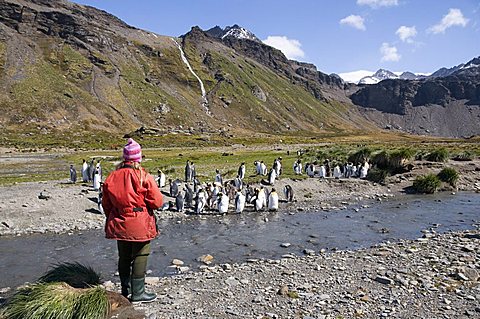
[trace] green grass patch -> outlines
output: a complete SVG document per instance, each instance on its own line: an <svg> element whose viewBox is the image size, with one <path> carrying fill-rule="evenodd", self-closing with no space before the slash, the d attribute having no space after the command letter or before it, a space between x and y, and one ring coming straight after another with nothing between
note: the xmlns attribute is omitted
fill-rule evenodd
<svg viewBox="0 0 480 319"><path fill-rule="evenodd" d="M419 176L414 180L413 185L413 189L418 193L432 194L435 193L440 186L441 185L441 181L437 175L433 174L428 174L424 176Z"/></svg>
<svg viewBox="0 0 480 319"><path fill-rule="evenodd" d="M447 183L453 187L456 187L456 184L459 178L460 177L458 172L453 168L450 168L449 167L442 169L437 175L439 179L443 182Z"/></svg>
<svg viewBox="0 0 480 319"><path fill-rule="evenodd" d="M436 149L432 151L426 156L426 160L434 162L445 162L448 160L449 156L449 152L444 148L439 148L441 149Z"/></svg>

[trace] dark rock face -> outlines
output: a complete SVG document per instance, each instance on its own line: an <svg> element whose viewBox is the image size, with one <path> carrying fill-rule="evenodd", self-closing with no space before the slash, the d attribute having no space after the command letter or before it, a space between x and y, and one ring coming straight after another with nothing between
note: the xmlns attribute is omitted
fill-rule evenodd
<svg viewBox="0 0 480 319"><path fill-rule="evenodd" d="M118 44L114 40L98 30L104 30L103 25L112 26L118 26L129 29L133 29L118 18L103 11L86 6L80 6L67 1L57 0L52 1L44 0L31 0L32 6L23 6L15 2L4 1L0 2L0 22L22 34L30 36L40 32L48 36L59 37L76 46L83 48L90 46L101 48L118 49ZM36 8L34 5L40 5Z"/></svg>
<svg viewBox="0 0 480 319"><path fill-rule="evenodd" d="M407 107L411 106L415 93L416 88L407 81L399 80L384 80L378 84L365 86L351 96L353 103L364 107L373 108L383 112L405 115Z"/></svg>
<svg viewBox="0 0 480 319"><path fill-rule="evenodd" d="M480 77L466 77L450 76L445 78L439 78L431 80L417 81L386 80L374 85L365 86L351 96L351 100L356 104L364 107L373 108L383 112L398 114L405 114L408 107L412 107L430 105L438 105L445 106L452 101L457 100L465 100L468 105L480 105Z"/></svg>

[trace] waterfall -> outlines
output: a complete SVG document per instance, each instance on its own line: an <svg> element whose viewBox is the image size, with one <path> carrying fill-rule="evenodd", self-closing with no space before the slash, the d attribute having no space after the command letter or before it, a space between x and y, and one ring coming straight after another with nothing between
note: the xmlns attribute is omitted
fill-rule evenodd
<svg viewBox="0 0 480 319"><path fill-rule="evenodd" d="M198 81L199 82L202 96L202 105L205 109L207 114L211 115L210 111L208 108L208 101L206 95L206 91L203 83L199 76L195 73L188 60L187 59L181 46L174 38L172 38L172 42L173 40L180 51L181 58L189 70L192 74Z"/></svg>

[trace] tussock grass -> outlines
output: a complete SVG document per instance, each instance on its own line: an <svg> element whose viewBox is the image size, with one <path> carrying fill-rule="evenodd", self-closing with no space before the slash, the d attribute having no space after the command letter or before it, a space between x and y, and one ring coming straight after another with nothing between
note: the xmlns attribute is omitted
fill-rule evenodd
<svg viewBox="0 0 480 319"><path fill-rule="evenodd" d="M439 179L443 182L450 184L452 187L456 187L456 184L459 178L459 174L454 168L450 168L449 167L442 169L437 175Z"/></svg>
<svg viewBox="0 0 480 319"><path fill-rule="evenodd" d="M434 150L427 155L426 158L428 161L437 162L446 162L448 159L449 155L448 151L444 148L442 148Z"/></svg>
<svg viewBox="0 0 480 319"><path fill-rule="evenodd" d="M40 282L48 283L55 282L64 282L72 287L77 288L86 288L100 284L100 276L90 267L85 266L77 262L73 263L65 262L67 263L58 264L41 277L39 279Z"/></svg>
<svg viewBox="0 0 480 319"><path fill-rule="evenodd" d="M437 175L433 174L428 174L424 176L419 176L414 180L413 185L413 189L418 193L432 194L435 193L440 186L441 182Z"/></svg>
<svg viewBox="0 0 480 319"><path fill-rule="evenodd" d="M55 319L59 318L66 319L103 319L107 317L109 310L109 304L105 289L99 286L94 288L84 289L77 289L70 286L65 283L57 283L37 283L21 289L14 295L8 304L0 313L0 318L5 319Z"/></svg>

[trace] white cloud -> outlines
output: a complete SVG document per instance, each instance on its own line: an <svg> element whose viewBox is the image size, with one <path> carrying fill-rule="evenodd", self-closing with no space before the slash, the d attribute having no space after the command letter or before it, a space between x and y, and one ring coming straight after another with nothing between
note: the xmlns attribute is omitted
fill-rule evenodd
<svg viewBox="0 0 480 319"><path fill-rule="evenodd" d="M384 7L393 6L397 6L398 4L398 0L357 0L357 4L360 5L367 5L373 8L376 8L384 6Z"/></svg>
<svg viewBox="0 0 480 319"><path fill-rule="evenodd" d="M445 33L446 29L447 29L454 26L460 26L465 27L469 21L469 19L465 18L462 13L460 9L451 8L448 13L442 18L441 22L429 28L428 31L429 32L436 34L441 33Z"/></svg>
<svg viewBox="0 0 480 319"><path fill-rule="evenodd" d="M396 32L396 33L403 42L412 43L413 43L413 39L412 38L416 36L417 33L416 28L415 26L410 27L404 26L400 26Z"/></svg>
<svg viewBox="0 0 480 319"><path fill-rule="evenodd" d="M262 42L268 45L280 50L289 59L294 59L303 58L305 55L304 51L301 48L301 44L298 40L290 39L285 36L269 36Z"/></svg>
<svg viewBox="0 0 480 319"><path fill-rule="evenodd" d="M366 30L366 28L364 24L364 18L360 17L362 16L355 15L351 15L349 16L344 18L340 20L339 24L345 24L353 27L360 30Z"/></svg>
<svg viewBox="0 0 480 319"><path fill-rule="evenodd" d="M388 43L384 42L381 46L380 51L382 55L381 62L395 62L400 60L401 56L398 52L396 47L394 46L390 46Z"/></svg>

